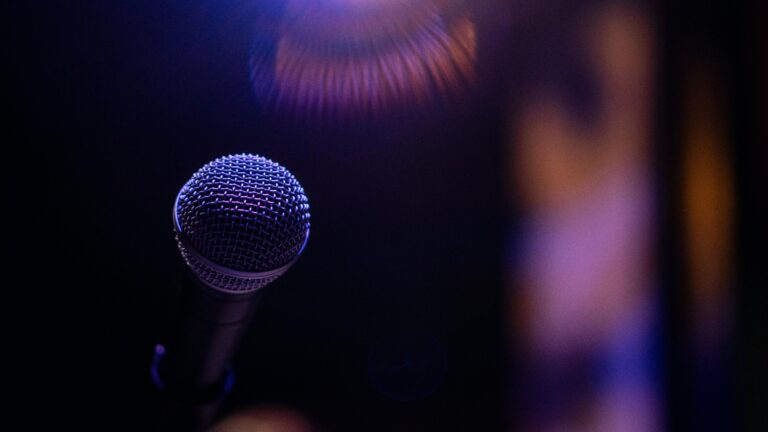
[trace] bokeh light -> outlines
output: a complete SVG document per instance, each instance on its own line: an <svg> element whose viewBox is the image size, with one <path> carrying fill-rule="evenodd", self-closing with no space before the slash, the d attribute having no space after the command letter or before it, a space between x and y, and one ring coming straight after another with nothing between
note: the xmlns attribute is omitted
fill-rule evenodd
<svg viewBox="0 0 768 432"><path fill-rule="evenodd" d="M306 118L350 118L373 117L398 109L428 108L459 99L474 81L476 50L476 31L474 22L463 2L455 0L391 0L366 2L355 0L329 0L323 1L289 0L281 13L272 16L257 26L257 35L250 61L251 81L259 104L268 112L293 113Z"/></svg>

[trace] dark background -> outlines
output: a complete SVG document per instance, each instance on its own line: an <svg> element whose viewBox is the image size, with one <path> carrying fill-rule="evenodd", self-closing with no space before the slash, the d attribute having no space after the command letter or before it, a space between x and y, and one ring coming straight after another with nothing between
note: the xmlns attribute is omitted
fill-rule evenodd
<svg viewBox="0 0 768 432"><path fill-rule="evenodd" d="M250 88L248 65L260 3L234 0L22 2L4 4L4 34L9 41L3 155L3 247L7 268L3 302L9 335L3 343L13 410L32 427L47 424L86 430L149 430L157 397L148 374L154 344L169 339L184 269L172 235L171 208L176 193L193 172L217 156L242 152L260 153L288 167L302 183L310 200L313 222L308 246L297 266L268 288L236 360L239 379L225 412L262 402L293 406L330 431L502 430L503 395L516 382L502 378L514 368L514 359L504 359L502 275L506 233L515 217L504 210L504 101L536 79L558 81L581 113L590 113L589 84L576 72L578 55L562 44L569 20L583 7L554 0L545 4L551 21L532 19L525 2L488 1L487 5L516 4L512 8L478 6L478 83L458 106L435 106L416 115L397 113L383 119L321 124L265 116ZM729 129L736 184L736 271L733 297L736 313L732 356L723 375L728 392L711 402L741 429L765 422L765 286L766 202L764 8L745 2L650 2L657 21L658 74L656 168L659 184L659 277L663 301L664 389L665 423L671 430L688 430L699 414L693 402L698 388L690 368L688 316L680 244L680 88L687 78L683 61L689 53L710 53L722 69L728 95ZM431 361L448 366L435 391L413 401L401 401L372 383L368 361L394 340L425 340L425 335L442 347ZM555 76L534 76L543 69Z"/></svg>
<svg viewBox="0 0 768 432"><path fill-rule="evenodd" d="M308 246L297 266L268 289L236 361L240 378L225 411L264 401L297 408L330 430L494 430L500 428L501 408L500 281L503 244L500 93L493 90L492 55L480 46L479 75L487 80L470 93L459 110L438 106L415 117L395 115L382 120L322 125L280 120L260 113L248 80L248 58L257 8L253 2L224 1L128 2L85 1L5 6L10 26L12 130L5 145L12 224L8 225L14 268L21 276L21 326L25 329L13 349L24 368L17 376L25 382L19 398L32 424L49 421L83 430L149 430L156 396L148 374L154 344L169 339L184 267L172 236L171 207L178 189L201 165L223 154L253 151L287 166L303 184L311 204L312 226ZM437 341L434 362L448 366L434 393L417 387L414 394L386 394L371 383L368 358L402 338Z"/></svg>

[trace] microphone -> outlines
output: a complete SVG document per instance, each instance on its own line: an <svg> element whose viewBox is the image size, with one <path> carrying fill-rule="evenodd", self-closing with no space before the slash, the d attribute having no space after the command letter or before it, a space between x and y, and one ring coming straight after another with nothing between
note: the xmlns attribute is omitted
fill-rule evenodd
<svg viewBox="0 0 768 432"><path fill-rule="evenodd" d="M305 246L309 235L310 217L308 200L301 185L287 169L265 157L249 154L238 154L218 158L199 169L180 190L173 206L173 224L178 247L189 271L190 282L183 288L179 322L175 338L167 348L158 346L152 372L155 385L183 403L201 405L221 399L233 382L229 363L263 288L286 272L297 260Z"/></svg>

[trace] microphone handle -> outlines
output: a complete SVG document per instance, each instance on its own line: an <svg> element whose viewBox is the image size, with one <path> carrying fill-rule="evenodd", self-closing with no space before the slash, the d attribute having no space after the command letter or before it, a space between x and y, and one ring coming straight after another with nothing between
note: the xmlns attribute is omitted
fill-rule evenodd
<svg viewBox="0 0 768 432"><path fill-rule="evenodd" d="M234 381L230 361L249 322L262 290L242 295L218 292L205 285L188 272L189 283L183 288L178 323L173 339L157 363L156 385L162 390L169 403L165 407L173 407L173 415L169 412L161 413L165 417L189 417L183 413L192 413L187 420L197 424L197 428L203 429L215 414L215 407L226 396ZM203 413L200 419L194 419Z"/></svg>
<svg viewBox="0 0 768 432"><path fill-rule="evenodd" d="M194 276L190 275L191 283L183 290L180 314L175 338L168 348L168 386L175 386L181 390L194 392L205 391L221 384L227 370L232 356L246 328L262 290L242 295L217 292L197 280Z"/></svg>

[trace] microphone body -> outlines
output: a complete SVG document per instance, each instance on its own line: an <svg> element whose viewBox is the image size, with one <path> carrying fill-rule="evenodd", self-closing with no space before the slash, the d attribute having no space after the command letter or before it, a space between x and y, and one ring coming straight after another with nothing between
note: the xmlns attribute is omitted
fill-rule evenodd
<svg viewBox="0 0 768 432"><path fill-rule="evenodd" d="M261 290L242 295L221 294L205 286L191 275L181 294L181 304L178 324L174 338L167 352L166 384L175 391L190 395L198 395L197 398L216 397L225 384L230 360L247 325L258 300L262 294Z"/></svg>

